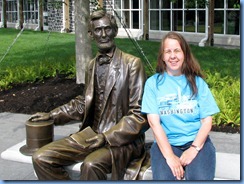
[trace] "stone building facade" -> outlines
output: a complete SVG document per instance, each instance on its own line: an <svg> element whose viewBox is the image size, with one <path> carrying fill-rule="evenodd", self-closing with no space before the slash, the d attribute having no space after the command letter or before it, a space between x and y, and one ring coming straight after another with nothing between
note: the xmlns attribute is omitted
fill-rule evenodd
<svg viewBox="0 0 244 184"><path fill-rule="evenodd" d="M160 39L169 31L176 31L181 33L190 42L200 43L208 37L208 8L186 8L184 5L185 0L178 0L176 4L174 4L169 0L99 0L107 11L118 14L117 20L119 25L118 37L127 37L127 32L124 28L125 24L132 36L138 39L144 38L149 39ZM52 4L53 0L43 0L43 7L39 5L40 0L0 0L0 27L4 25L5 20L7 23L7 27L12 27L19 28L20 21L19 12L20 8L19 3L22 1L24 5L23 8L25 28L39 30L43 30L39 27L44 26L44 30L60 32L75 32L75 8L74 4L75 0L60 0L60 5L58 8ZM240 9L235 7L236 0L207 0L215 3L214 12L214 44L240 46ZM7 15L4 19L3 6L3 2L7 3ZM234 19L230 19L231 15L239 15ZM41 14L43 14L43 23L40 25L42 17ZM91 3L90 10L94 8Z"/></svg>

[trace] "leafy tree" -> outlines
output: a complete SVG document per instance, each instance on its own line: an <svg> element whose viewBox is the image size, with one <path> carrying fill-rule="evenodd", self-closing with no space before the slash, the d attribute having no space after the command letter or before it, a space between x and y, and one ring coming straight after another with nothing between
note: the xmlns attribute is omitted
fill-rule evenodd
<svg viewBox="0 0 244 184"><path fill-rule="evenodd" d="M208 5L208 0L185 0L185 7L188 8L195 8L196 7L196 3L198 8L203 8ZM171 2L175 3L176 2L179 0L171 0Z"/></svg>

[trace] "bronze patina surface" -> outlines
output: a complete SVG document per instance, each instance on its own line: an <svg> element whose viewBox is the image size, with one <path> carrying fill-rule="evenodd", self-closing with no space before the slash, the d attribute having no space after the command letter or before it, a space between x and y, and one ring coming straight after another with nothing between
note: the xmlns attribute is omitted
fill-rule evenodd
<svg viewBox="0 0 244 184"><path fill-rule="evenodd" d="M53 125L53 121L46 121L38 122L26 121L25 125L26 131L26 145L22 146L20 149L20 151L22 154L30 156L31 155L40 148L45 145L53 141L54 131Z"/></svg>
<svg viewBox="0 0 244 184"><path fill-rule="evenodd" d="M141 104L144 85L146 78L145 70L140 58L131 55L120 50L115 44L114 39L118 32L118 28L115 17L101 10L91 13L89 28L89 34L96 43L98 48L97 55L87 65L85 87L84 93L67 103L55 109L48 113L38 113L31 116L30 121L43 121L52 119L55 125L64 124L72 120L77 120L81 122L78 132L44 146L37 151L33 156L33 165L37 175L40 180L70 180L69 174L65 171L64 167L74 163L82 161L80 180L107 180L107 174L111 173L111 180L133 180L140 179L142 173L149 165L149 156L145 149L145 132L149 127L146 116L141 113ZM92 136L90 138L89 132L94 132Z"/></svg>

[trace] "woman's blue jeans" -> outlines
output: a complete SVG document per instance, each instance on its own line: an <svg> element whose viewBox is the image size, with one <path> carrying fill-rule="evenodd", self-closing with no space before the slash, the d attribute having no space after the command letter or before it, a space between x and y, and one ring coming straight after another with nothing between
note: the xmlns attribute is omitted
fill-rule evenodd
<svg viewBox="0 0 244 184"><path fill-rule="evenodd" d="M216 153L215 148L211 141L209 137L208 137L203 147L199 152L192 162L184 168L185 170L185 176L184 176L186 180L213 180L215 175L216 159ZM153 143L153 144L150 150L151 158L151 163L153 178L153 180L176 180L176 179L173 175L171 170L167 163L158 146L157 143ZM190 142L183 146L171 146L173 150L174 154L180 157L184 150L188 149L192 143L193 142Z"/></svg>

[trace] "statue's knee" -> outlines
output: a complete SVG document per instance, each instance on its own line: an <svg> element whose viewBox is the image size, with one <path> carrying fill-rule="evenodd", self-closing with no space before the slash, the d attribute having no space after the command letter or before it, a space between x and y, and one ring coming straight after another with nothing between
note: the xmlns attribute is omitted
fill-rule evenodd
<svg viewBox="0 0 244 184"><path fill-rule="evenodd" d="M32 159L33 163L39 163L44 161L46 159L42 159L45 158L44 153L42 152L36 151L38 152L36 152L32 155Z"/></svg>
<svg viewBox="0 0 244 184"><path fill-rule="evenodd" d="M39 158L40 160L40 156L36 151L32 156L32 160L34 163L38 162Z"/></svg>
<svg viewBox="0 0 244 184"><path fill-rule="evenodd" d="M89 170L96 167L96 164L90 160L84 160L82 166L82 167L87 169L88 170Z"/></svg>

